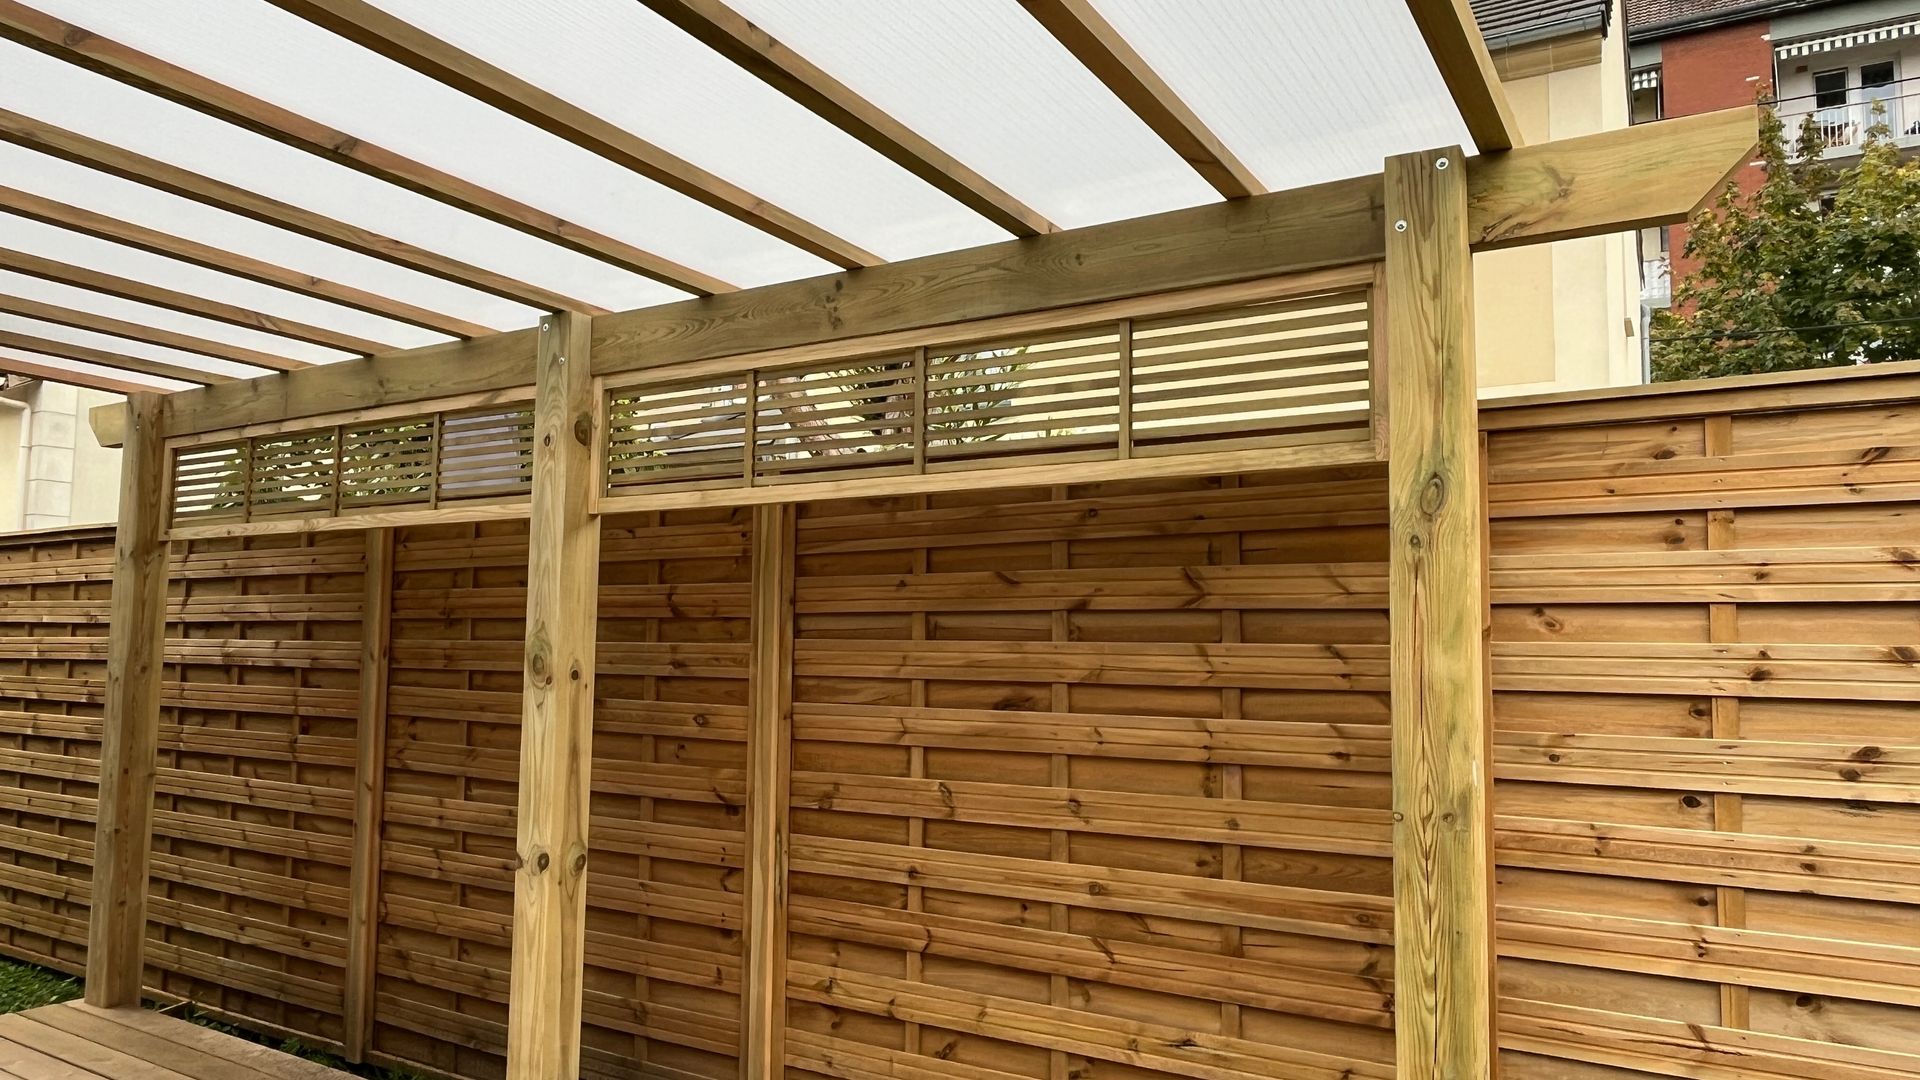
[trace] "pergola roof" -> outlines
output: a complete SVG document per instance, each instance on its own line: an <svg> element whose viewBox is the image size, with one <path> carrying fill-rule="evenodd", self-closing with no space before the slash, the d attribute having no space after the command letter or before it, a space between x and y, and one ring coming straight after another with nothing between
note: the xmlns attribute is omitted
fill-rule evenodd
<svg viewBox="0 0 1920 1080"><path fill-rule="evenodd" d="M0 362L167 389L528 326L542 310L618 311L1379 171L1384 156L1439 144L1502 150L1511 127L1465 0L1345 0L1337 5L1240 0L961 0L906 4L885 0L378 0L210 0L163 5L137 0L0 0Z"/></svg>

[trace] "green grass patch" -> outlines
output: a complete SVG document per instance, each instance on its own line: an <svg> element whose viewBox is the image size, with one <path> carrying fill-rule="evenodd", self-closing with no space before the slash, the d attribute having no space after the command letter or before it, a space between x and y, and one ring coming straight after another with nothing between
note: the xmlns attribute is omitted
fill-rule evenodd
<svg viewBox="0 0 1920 1080"><path fill-rule="evenodd" d="M11 1013L66 1001L81 996L82 988L78 979L44 968L0 958L0 1013Z"/></svg>

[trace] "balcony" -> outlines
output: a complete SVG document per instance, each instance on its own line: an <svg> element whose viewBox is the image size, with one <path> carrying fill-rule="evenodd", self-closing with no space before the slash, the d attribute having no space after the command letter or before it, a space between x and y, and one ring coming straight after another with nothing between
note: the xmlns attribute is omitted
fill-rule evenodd
<svg viewBox="0 0 1920 1080"><path fill-rule="evenodd" d="M1665 255L1654 259L1641 259L1641 300L1643 305L1650 308L1665 308L1672 305L1672 287L1670 261Z"/></svg>
<svg viewBox="0 0 1920 1080"><path fill-rule="evenodd" d="M1823 155L1830 158L1857 155L1875 123L1885 123L1895 145L1905 148L1920 147L1920 78L1909 78L1873 86L1851 88L1781 99L1774 104L1786 127L1788 141L1791 147L1805 118L1811 115L1824 143Z"/></svg>

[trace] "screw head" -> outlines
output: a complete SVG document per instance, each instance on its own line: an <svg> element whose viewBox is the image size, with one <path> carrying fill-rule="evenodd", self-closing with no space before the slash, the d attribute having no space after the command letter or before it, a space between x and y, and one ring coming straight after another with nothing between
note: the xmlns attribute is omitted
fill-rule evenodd
<svg viewBox="0 0 1920 1080"><path fill-rule="evenodd" d="M551 326L550 322L543 320L539 326L543 332L551 330Z"/></svg>
<svg viewBox="0 0 1920 1080"><path fill-rule="evenodd" d="M1394 228L1396 232L1407 232L1408 224L1403 218L1394 222Z"/></svg>
<svg viewBox="0 0 1920 1080"><path fill-rule="evenodd" d="M1436 168L1443 171L1449 167L1450 161L1447 157L1442 157L1437 160L1436 164Z"/></svg>

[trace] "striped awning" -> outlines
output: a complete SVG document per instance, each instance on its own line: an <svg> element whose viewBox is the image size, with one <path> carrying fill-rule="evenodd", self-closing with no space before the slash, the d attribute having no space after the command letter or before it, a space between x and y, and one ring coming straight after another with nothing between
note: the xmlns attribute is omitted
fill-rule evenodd
<svg viewBox="0 0 1920 1080"><path fill-rule="evenodd" d="M1920 35L1920 19L1852 30L1826 36L1776 45L1776 56L1783 59L1810 55Z"/></svg>
<svg viewBox="0 0 1920 1080"><path fill-rule="evenodd" d="M1656 88L1660 85L1660 68L1654 67L1631 72L1630 90L1635 91L1649 90Z"/></svg>

